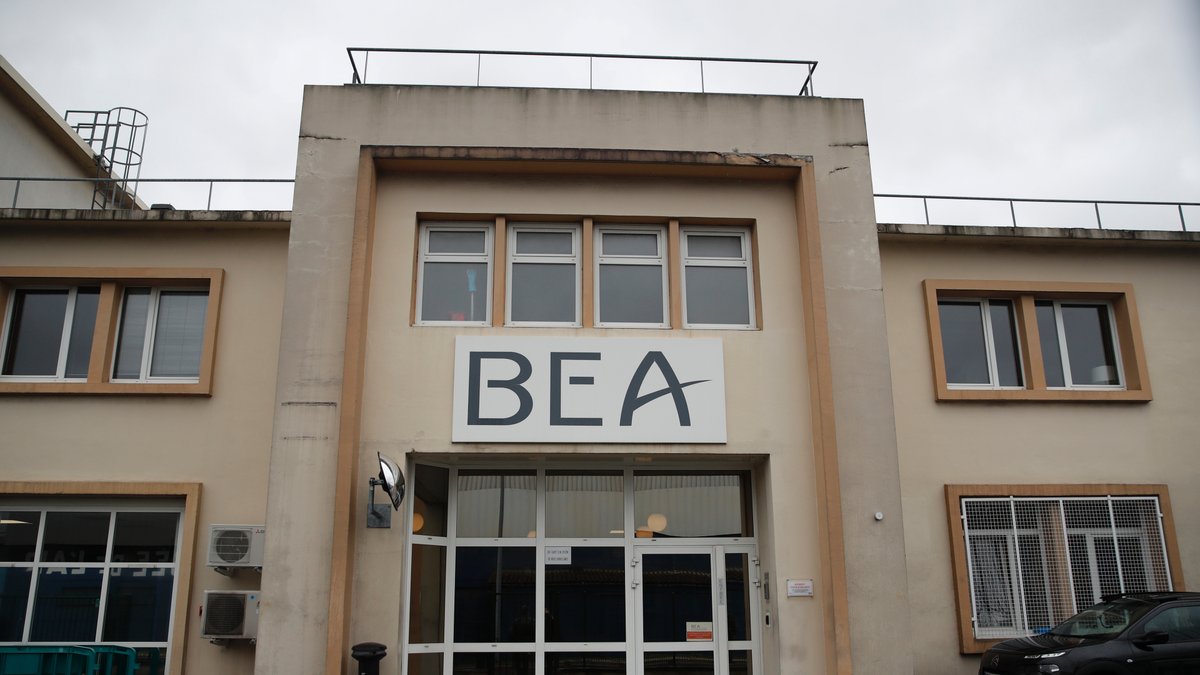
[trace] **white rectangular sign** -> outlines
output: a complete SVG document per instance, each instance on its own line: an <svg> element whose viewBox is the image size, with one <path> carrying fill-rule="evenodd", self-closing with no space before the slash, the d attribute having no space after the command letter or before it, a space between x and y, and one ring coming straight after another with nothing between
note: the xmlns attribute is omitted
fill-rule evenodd
<svg viewBox="0 0 1200 675"><path fill-rule="evenodd" d="M494 337L462 336L456 337L452 441L463 442L601 443L726 443L726 423L722 340L718 339Z"/></svg>
<svg viewBox="0 0 1200 675"><path fill-rule="evenodd" d="M545 564L550 565L557 564L572 565L572 547L545 547Z"/></svg>
<svg viewBox="0 0 1200 675"><path fill-rule="evenodd" d="M814 595L813 580L787 580L787 597L810 597Z"/></svg>

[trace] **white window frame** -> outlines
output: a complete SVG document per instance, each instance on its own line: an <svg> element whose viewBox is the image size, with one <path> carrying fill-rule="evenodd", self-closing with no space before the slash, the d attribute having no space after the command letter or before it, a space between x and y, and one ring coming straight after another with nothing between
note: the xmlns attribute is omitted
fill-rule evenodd
<svg viewBox="0 0 1200 675"><path fill-rule="evenodd" d="M37 642L46 645L67 646L99 644L112 644L125 647L163 649L163 672L169 672L175 629L175 610L179 601L180 560L182 552L182 534L185 522L185 506L174 500L139 500L135 502L108 499L74 503L69 499L29 500L15 499L0 499L0 511L36 511L41 513L34 553L34 562L0 562L0 567L23 568L32 570L21 640L0 642L0 646L19 646L29 644L39 580L39 571L45 568L102 569L102 576L95 639L90 641L52 642ZM102 640L107 605L110 570L124 568L149 569L170 569L172 573L171 608L166 642L115 642ZM53 512L110 512L108 535L104 562L41 562L41 558L47 514ZM111 562L117 512L178 513L175 537L175 552L173 562Z"/></svg>
<svg viewBox="0 0 1200 675"><path fill-rule="evenodd" d="M680 253L681 271L680 275L681 293L681 313L684 329L729 330L757 330L757 309L755 301L755 287L750 232L749 228L685 227L680 229ZM747 282L748 324L702 324L689 322L687 314L687 270L689 266L704 267L738 267L746 269ZM688 249L688 236L739 236L741 240L741 258L714 258L690 256Z"/></svg>
<svg viewBox="0 0 1200 675"><path fill-rule="evenodd" d="M749 553L750 577L745 580L745 591L752 597L752 620L760 620L766 609L760 597L762 580L759 546L760 523L756 499L750 498L750 522L755 536L727 537L636 537L634 474L647 468L685 472L747 473L751 495L758 495L754 468L738 463L729 467L707 462L692 465L631 468L610 462L565 463L552 461L533 469L509 462L491 461L458 465L438 458L409 457L406 475L415 476L416 464L449 469L445 537L412 533L415 499L408 499L403 507L406 536L400 619L400 672L406 674L409 654L443 654L443 675L453 675L454 653L532 653L536 672L542 672L546 652L625 652L628 675L642 674L644 665L638 660L648 644L652 652L654 643L644 643L636 632L641 625L640 592L631 585L642 578L635 561L640 561L639 551L677 552L681 546L702 547L715 550L722 545L728 553ZM623 548L625 559L625 599L626 633L624 642L602 643L549 642L545 640L545 614L535 610L535 642L461 643L454 642L456 549L473 546L504 547L530 547L535 549L535 608L545 608L545 547L552 546ZM457 536L459 469L484 470L532 470L536 472L536 537L462 538ZM620 536L577 538L546 537L547 470L575 471L621 470L623 491L623 532ZM413 545L428 545L446 548L446 561L442 643L409 643L409 623L411 615L411 582L413 563ZM750 641L731 643L728 650L751 650L754 673L763 673L763 625L755 622ZM715 675L727 675L728 664L716 663ZM671 643L675 651L688 651L687 643ZM713 646L698 651L712 651Z"/></svg>
<svg viewBox="0 0 1200 675"><path fill-rule="evenodd" d="M419 239L418 268L415 310L413 325L418 326L490 326L492 313L492 279L494 275L494 224L478 222L448 222L421 222ZM422 319L425 276L425 266L426 262L443 263L485 263L487 268L486 279L482 280L484 299L484 319L475 321L439 321ZM475 232L483 232L485 236L485 250L482 254L459 253L430 253L428 246L430 231Z"/></svg>
<svg viewBox="0 0 1200 675"><path fill-rule="evenodd" d="M150 376L150 371L153 352L153 342L157 327L160 296L162 292L204 290L207 294L206 314L211 311L211 289L206 286L154 286L131 285L120 288L119 308L116 326L117 330L111 349L110 381L118 383L170 383L193 384L199 382L200 376L183 378L175 377ZM117 356L121 343L124 316L128 289L150 287L149 306L147 312L146 329L142 350L139 378L120 378L116 377ZM202 355L205 345L201 344L201 371L204 370Z"/></svg>
<svg viewBox="0 0 1200 675"><path fill-rule="evenodd" d="M7 351L10 345L11 332L16 306L15 299L18 291L33 290L68 290L68 301L66 307L56 373L52 375L0 375L0 381L9 382L86 382L87 377L77 378L67 378L65 372L72 328L79 285L32 285L11 288L9 294L7 308L3 324L3 331L0 335L0 364L4 363L8 356Z"/></svg>
<svg viewBox="0 0 1200 675"><path fill-rule="evenodd" d="M993 328L991 318L989 298L967 297L937 297L940 323L940 306L941 302L970 303L979 306L983 322L984 339L988 370L989 384L958 383L950 382L948 371L946 384L949 389L974 390L1027 390L1029 374L1025 372L1021 336L1021 332L1017 326L1019 306L1018 301L1001 298L993 299L1010 303L1014 334L1017 350L1016 359L1022 382L1020 386L1003 386L999 384ZM945 360L945 344L943 344L941 357Z"/></svg>
<svg viewBox="0 0 1200 675"><path fill-rule="evenodd" d="M660 226L641 226L599 225L594 227L593 286L594 326L600 328L653 328L670 329L668 257L667 252L667 228ZM662 311L663 321L659 323L612 322L602 322L600 318L601 296L600 270L602 265L659 265L662 275ZM657 256L603 254L603 237L604 233L615 234L656 234Z"/></svg>
<svg viewBox="0 0 1200 675"><path fill-rule="evenodd" d="M1114 309L1110 301L1100 300L1066 300L1051 298L1036 298L1036 301L1053 301L1056 331L1065 386L1061 387L1046 387L1051 390L1084 390L1117 391L1126 390L1126 381ZM1064 302L1070 305L1087 305L1104 306L1107 310L1107 316L1117 376L1118 385L1083 384L1073 383L1061 307Z"/></svg>
<svg viewBox="0 0 1200 675"><path fill-rule="evenodd" d="M505 326L520 327L582 327L582 270L584 262L582 258L582 226L570 223L549 223L543 224L518 223L507 225L507 238ZM513 297L513 264L573 264L575 268L574 295L575 315L573 320L568 322L524 321L514 321L512 317ZM518 254L516 248L517 236L518 232L534 232L532 231L570 233L572 244L572 254Z"/></svg>

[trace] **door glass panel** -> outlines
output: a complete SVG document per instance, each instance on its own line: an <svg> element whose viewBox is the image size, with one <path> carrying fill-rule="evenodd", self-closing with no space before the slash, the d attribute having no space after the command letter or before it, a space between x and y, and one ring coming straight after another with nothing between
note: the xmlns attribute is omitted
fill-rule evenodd
<svg viewBox="0 0 1200 675"><path fill-rule="evenodd" d="M413 544L410 586L410 643L443 643L444 625L446 556L446 547Z"/></svg>
<svg viewBox="0 0 1200 675"><path fill-rule="evenodd" d="M753 675L752 659L750 650L731 650L728 655L730 675Z"/></svg>
<svg viewBox="0 0 1200 675"><path fill-rule="evenodd" d="M571 547L571 565L550 564L545 567L545 638L547 642L623 642L625 638L625 598L624 549L617 547L577 547Z"/></svg>
<svg viewBox="0 0 1200 675"><path fill-rule="evenodd" d="M101 568L80 568L52 567L39 570L30 639L35 642L91 642L95 640L103 571Z"/></svg>
<svg viewBox="0 0 1200 675"><path fill-rule="evenodd" d="M482 537L536 537L536 471L511 471L505 472L460 470L458 478L457 538Z"/></svg>
<svg viewBox="0 0 1200 675"><path fill-rule="evenodd" d="M1191 642L1200 641L1200 606L1172 607L1164 611L1147 622L1144 628L1145 632L1156 631L1162 631L1168 633L1170 643Z"/></svg>
<svg viewBox="0 0 1200 675"><path fill-rule="evenodd" d="M622 472L574 472L546 471L546 537L600 538L623 537L623 518L624 500Z"/></svg>
<svg viewBox="0 0 1200 675"><path fill-rule="evenodd" d="M751 536L748 502L749 496L749 472L717 474L654 472L636 472L634 478L635 524L637 537L730 537Z"/></svg>
<svg viewBox="0 0 1200 675"><path fill-rule="evenodd" d="M408 675L442 675L443 671L444 654L440 653L410 653L408 656L408 666L407 671Z"/></svg>
<svg viewBox="0 0 1200 675"><path fill-rule="evenodd" d="M644 654L644 674L649 675L705 675L715 673L715 665L713 652L653 652Z"/></svg>
<svg viewBox="0 0 1200 675"><path fill-rule="evenodd" d="M707 624L711 634L713 618L713 596L711 578L711 554L643 554L643 635L645 642L688 642L689 624Z"/></svg>
<svg viewBox="0 0 1200 675"><path fill-rule="evenodd" d="M728 637L730 641L751 640L751 628L748 620L751 615L750 606L750 597L747 585L749 558L749 553L725 553L727 608Z"/></svg>
<svg viewBox="0 0 1200 675"><path fill-rule="evenodd" d="M457 547L456 552L454 642L533 642L535 637L535 547Z"/></svg>
<svg viewBox="0 0 1200 675"><path fill-rule="evenodd" d="M530 652L519 652L517 653L457 653L453 655L452 667L454 675L533 675L535 671L534 654Z"/></svg>
<svg viewBox="0 0 1200 675"><path fill-rule="evenodd" d="M550 652L545 654L545 675L626 675L626 654L622 652Z"/></svg>
<svg viewBox="0 0 1200 675"><path fill-rule="evenodd" d="M418 534L441 537L447 535L447 513L449 478L449 470L445 468L418 464L415 471L413 531Z"/></svg>

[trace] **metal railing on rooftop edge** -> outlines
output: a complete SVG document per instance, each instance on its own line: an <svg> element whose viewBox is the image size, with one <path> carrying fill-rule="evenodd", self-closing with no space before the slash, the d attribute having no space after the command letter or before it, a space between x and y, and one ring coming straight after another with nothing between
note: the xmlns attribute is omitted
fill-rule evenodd
<svg viewBox="0 0 1200 675"><path fill-rule="evenodd" d="M135 186L142 183L208 184L207 200L205 210L211 209L214 184L231 184L294 183L295 179L279 179L267 178L263 179L245 178L236 179L218 178L139 178L128 183ZM17 208L22 182L37 183L45 182L52 183L88 182L121 183L110 178L36 177L6 177L0 176L0 184L15 183L11 205L13 209ZM131 192L136 195L136 188ZM81 210L91 210L89 207Z"/></svg>
<svg viewBox="0 0 1200 675"><path fill-rule="evenodd" d="M979 197L931 195L875 194L874 198L914 200L921 200L926 225L936 224L931 221L929 210L929 200L952 202L987 202L999 204L1007 203L1012 227L1019 227L1015 204L1059 204L1092 205L1095 217L1095 228L1104 229L1100 206L1176 207L1181 231L1188 231L1183 207L1200 207L1200 202L1170 202L1115 200L1084 200L994 197ZM940 225L963 225L966 223L939 222Z"/></svg>
<svg viewBox="0 0 1200 675"><path fill-rule="evenodd" d="M682 61L697 63L699 67L701 93L706 93L704 63L731 63L805 66L806 76L797 96L813 96L813 74L819 62L803 60L757 59L721 57L702 57L584 53L434 49L347 47L347 53L352 66L352 84L366 84L370 53L388 53L466 55L476 56L476 86L480 86L483 56L511 56L548 57L588 59L589 90L593 88L594 61L598 59L619 60ZM356 52L363 54L363 66L361 77L355 57ZM377 83L382 84L398 84L394 83Z"/></svg>

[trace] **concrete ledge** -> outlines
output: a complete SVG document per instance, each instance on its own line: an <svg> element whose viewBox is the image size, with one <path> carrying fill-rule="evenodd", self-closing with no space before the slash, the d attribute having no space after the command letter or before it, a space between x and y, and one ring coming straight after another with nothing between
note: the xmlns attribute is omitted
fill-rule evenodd
<svg viewBox="0 0 1200 675"><path fill-rule="evenodd" d="M78 209L0 209L0 227L53 227L68 226L97 227L146 227L246 229L289 229L292 211L227 211L205 210L100 210Z"/></svg>
<svg viewBox="0 0 1200 675"><path fill-rule="evenodd" d="M881 241L896 241L933 240L946 242L975 243L985 240L990 243L1063 244L1133 245L1184 246L1200 244L1200 232L1145 230L1108 230L1084 228L1027 228L878 223L876 228Z"/></svg>

